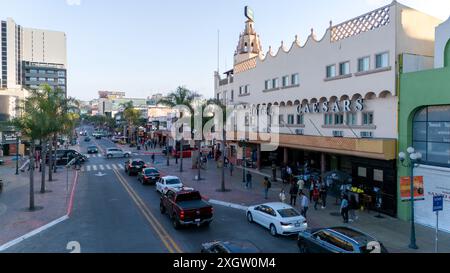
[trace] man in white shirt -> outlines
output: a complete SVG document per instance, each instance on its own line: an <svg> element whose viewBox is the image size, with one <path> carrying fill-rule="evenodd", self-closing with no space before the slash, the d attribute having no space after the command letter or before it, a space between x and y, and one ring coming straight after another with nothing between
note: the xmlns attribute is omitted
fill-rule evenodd
<svg viewBox="0 0 450 273"><path fill-rule="evenodd" d="M306 218L306 215L309 208L309 198L307 198L303 191L301 191L300 203L301 209L302 207L301 215Z"/></svg>

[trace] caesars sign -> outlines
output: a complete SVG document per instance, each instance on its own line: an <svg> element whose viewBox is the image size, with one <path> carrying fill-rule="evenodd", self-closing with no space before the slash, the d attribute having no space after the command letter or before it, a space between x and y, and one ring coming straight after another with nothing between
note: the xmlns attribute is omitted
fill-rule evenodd
<svg viewBox="0 0 450 273"><path fill-rule="evenodd" d="M364 110L364 99L360 98L353 102L350 100L344 100L340 102L331 102L333 103L327 101L322 103L317 103L301 105L297 106L297 114L322 113L326 113L331 112L335 113L348 112L353 112L357 111L360 112Z"/></svg>

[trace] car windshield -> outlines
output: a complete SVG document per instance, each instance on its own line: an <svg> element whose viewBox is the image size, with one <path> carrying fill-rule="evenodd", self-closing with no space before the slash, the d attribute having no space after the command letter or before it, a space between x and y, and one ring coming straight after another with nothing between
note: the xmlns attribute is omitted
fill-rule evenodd
<svg viewBox="0 0 450 273"><path fill-rule="evenodd" d="M158 171L153 169L149 169L145 170L145 172L146 175L151 175L158 174Z"/></svg>
<svg viewBox="0 0 450 273"><path fill-rule="evenodd" d="M97 149L97 147L95 146L91 146L87 148L91 149Z"/></svg>
<svg viewBox="0 0 450 273"><path fill-rule="evenodd" d="M167 179L166 182L167 185L172 185L181 184L181 181L178 179Z"/></svg>
<svg viewBox="0 0 450 273"><path fill-rule="evenodd" d="M284 209L276 211L281 215L282 218L287 218L296 217L300 216L300 212L299 214L295 209Z"/></svg>
<svg viewBox="0 0 450 273"><path fill-rule="evenodd" d="M145 162L141 161L133 161L132 164L134 166L140 166L145 165Z"/></svg>

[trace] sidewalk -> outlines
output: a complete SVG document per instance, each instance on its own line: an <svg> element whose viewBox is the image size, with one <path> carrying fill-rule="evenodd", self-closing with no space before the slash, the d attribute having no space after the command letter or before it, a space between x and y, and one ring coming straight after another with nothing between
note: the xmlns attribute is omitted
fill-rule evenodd
<svg viewBox="0 0 450 273"><path fill-rule="evenodd" d="M53 175L54 182L46 181L47 194L40 194L40 187L41 175L39 169L35 170L35 181L34 185L35 193L35 205L38 209L33 212L28 211L29 201L29 172L15 174L15 163L2 166L0 166L0 178L3 179L4 185L3 191L0 195L0 246L10 241L20 237L55 220L64 216L67 214L68 197L75 177L75 172L69 170L68 183L67 185L67 171L59 169L57 173ZM48 179L48 168L45 175Z"/></svg>
<svg viewBox="0 0 450 273"><path fill-rule="evenodd" d="M397 253L434 253L435 231L436 230L416 224L416 232L417 244L420 250L412 250L408 248L410 235L410 223L384 215L380 218L374 217L379 214L375 212L356 212L359 217L358 221L348 224L343 224L342 218L339 213L339 205L335 204L335 197L328 196L328 208L315 210L312 203L308 212L308 218L309 226L313 228L318 227L327 227L347 225L361 230L372 235L384 243L390 252ZM221 185L221 169L217 168L215 161L210 160L206 170L201 169L201 177L205 180L195 181L194 177L197 175L197 170L192 169L192 163L191 159L184 159L184 173L179 173L179 165L175 165L175 159L170 159L170 168L164 163L160 163L156 166L162 171L164 175L172 175L179 176L185 185L199 190L205 197L211 200L235 204L244 209L249 206L269 202L279 202L278 195L282 188L282 183L278 182L273 183L272 189L270 189L269 200L264 200L262 183L264 176L272 177L268 173L270 170L257 171L253 169L246 169L253 173L253 190L246 189L242 181L243 170L236 166L233 177L230 177L229 169L226 169L225 176L226 187L230 192L223 193L217 191ZM439 250L444 253L450 253L450 234L441 232L440 231L439 238L440 245ZM287 198L289 198L289 189L286 188Z"/></svg>

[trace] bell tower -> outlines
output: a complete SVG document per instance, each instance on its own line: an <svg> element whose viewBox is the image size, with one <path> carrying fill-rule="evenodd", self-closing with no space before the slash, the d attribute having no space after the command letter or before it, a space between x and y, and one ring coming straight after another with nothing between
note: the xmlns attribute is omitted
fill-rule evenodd
<svg viewBox="0 0 450 273"><path fill-rule="evenodd" d="M244 32L240 33L239 41L234 57L234 63L235 65L242 62L255 57L261 54L262 50L261 44L259 36L256 32L254 26L254 19L253 12L247 5L245 8L245 16L247 19Z"/></svg>

